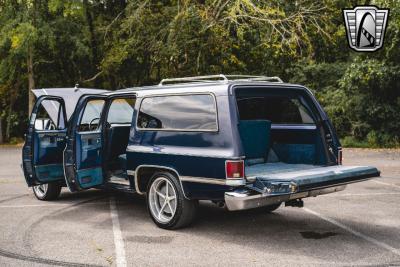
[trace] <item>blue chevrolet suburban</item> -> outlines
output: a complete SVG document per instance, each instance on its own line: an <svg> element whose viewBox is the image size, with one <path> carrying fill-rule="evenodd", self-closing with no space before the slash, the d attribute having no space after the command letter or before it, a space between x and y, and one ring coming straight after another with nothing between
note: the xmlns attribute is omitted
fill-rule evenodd
<svg viewBox="0 0 400 267"><path fill-rule="evenodd" d="M340 191L348 184L379 176L380 172L373 166L342 166L342 152L338 138L328 117L311 92L303 86L284 83L277 77L233 75L213 75L162 80L158 85L112 91L78 88L39 89L34 90L37 100L31 115L22 154L24 175L38 200L52 200L58 197L63 186L67 186L71 192L95 188L108 188L145 195L150 216L159 228L176 229L190 224L194 220L199 200L208 200L231 211L257 208L269 213L282 205L302 207L303 198Z"/></svg>

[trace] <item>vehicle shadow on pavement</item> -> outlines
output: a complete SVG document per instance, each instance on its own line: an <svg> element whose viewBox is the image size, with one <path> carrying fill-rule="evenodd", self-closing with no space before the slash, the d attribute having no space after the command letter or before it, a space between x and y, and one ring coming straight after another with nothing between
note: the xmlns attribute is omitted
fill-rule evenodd
<svg viewBox="0 0 400 267"><path fill-rule="evenodd" d="M220 208L209 202L201 202L199 208L197 219L192 225L186 228L172 231L159 229L155 226L147 213L144 198L134 198L125 196L119 198L118 206L120 217L131 224L140 222L141 226L132 225L132 228L124 229L127 241L139 243L144 239L149 243L155 242L159 245L165 245L167 249L172 249L176 244L175 249L182 247L176 240L192 238L194 243L206 241L212 244L226 243L262 253L285 253L300 257L309 257L319 261L326 262L335 261L331 255L337 256L339 261L346 262L356 262L362 265L376 262L377 256L386 257L388 261L400 263L400 257L345 230L304 211L300 208L282 206L274 212L268 213L261 209L232 212ZM376 228L371 232L371 222L361 220L355 221L340 217L340 222L349 226L356 225L358 230L379 240L385 241L384 236L399 236L398 228L385 226ZM139 228L140 232L133 229ZM390 245L397 247L394 243Z"/></svg>
<svg viewBox="0 0 400 267"><path fill-rule="evenodd" d="M145 200L144 196L134 196L116 192L110 192L99 190L90 190L74 194L64 193L56 203L72 203L67 209L61 209L46 216L46 220L65 220L85 222L95 229L109 229L111 222L109 218L94 223L91 218L101 213L109 213L109 198L113 196L116 200L119 218L123 229L125 242L130 243L145 243L166 246L165 249L177 249L181 247L179 240L190 238L195 242L227 243L263 253L269 253L278 251L300 257L310 257L317 261L323 261L331 259L333 255L340 258L342 262L357 262L361 264L368 263L369 257L373 263L377 255L387 255L388 260L398 263L399 257L387 250L383 249L336 226L298 208L286 208L282 206L273 213L267 213L261 209L244 211L230 212L209 202L200 202L197 219L192 225L186 228L172 231L160 229L153 223L147 211ZM354 221L344 218L340 218L341 223L348 226L357 225L357 230L367 235L371 232L371 225L362 220ZM385 226L372 229L372 233L377 239L387 236L398 236L398 228ZM366 251L373 251L373 253L366 253Z"/></svg>

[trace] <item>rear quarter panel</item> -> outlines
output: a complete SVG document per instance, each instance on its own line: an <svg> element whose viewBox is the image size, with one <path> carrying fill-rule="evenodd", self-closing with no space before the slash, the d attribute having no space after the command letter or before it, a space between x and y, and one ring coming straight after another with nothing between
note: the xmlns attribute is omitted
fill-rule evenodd
<svg viewBox="0 0 400 267"><path fill-rule="evenodd" d="M164 166L175 170L180 177L209 178L224 181L226 177L225 174L225 160L230 159L237 158L238 153L237 142L234 142L234 134L232 129L229 99L227 95L217 95L216 98L218 125L218 132L189 132L168 130L168 131L141 130L136 128L136 119L141 102L143 98L137 99L127 152L127 169L133 171L143 165ZM188 182L182 181L182 185L186 196L190 198L201 199L222 199L225 191L229 190L228 186L215 184Z"/></svg>

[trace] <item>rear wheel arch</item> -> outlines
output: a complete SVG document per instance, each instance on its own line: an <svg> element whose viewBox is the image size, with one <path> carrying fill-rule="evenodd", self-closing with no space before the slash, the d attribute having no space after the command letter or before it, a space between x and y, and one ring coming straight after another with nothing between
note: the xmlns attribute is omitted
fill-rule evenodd
<svg viewBox="0 0 400 267"><path fill-rule="evenodd" d="M134 178L136 192L140 194L144 194L147 190L148 184L155 173L162 172L166 172L170 173L176 177L179 180L182 191L186 199L189 199L185 193L179 174L176 170L170 167L153 165L140 165L136 168L135 173L135 180Z"/></svg>

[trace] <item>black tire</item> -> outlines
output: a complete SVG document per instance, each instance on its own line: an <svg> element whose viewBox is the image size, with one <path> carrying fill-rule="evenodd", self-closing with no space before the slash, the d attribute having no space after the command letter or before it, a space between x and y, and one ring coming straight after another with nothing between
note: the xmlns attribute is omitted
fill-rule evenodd
<svg viewBox="0 0 400 267"><path fill-rule="evenodd" d="M270 213L274 211L280 207L281 205L281 203L277 203L275 204L274 204L263 207L263 210L267 212L268 213Z"/></svg>
<svg viewBox="0 0 400 267"><path fill-rule="evenodd" d="M35 196L38 200L47 201L49 201L57 199L59 197L62 187L60 183L56 182L51 182L53 183L44 184L47 185L45 190L44 187L36 186L32 187L33 192ZM39 189L41 188L42 190Z"/></svg>
<svg viewBox="0 0 400 267"><path fill-rule="evenodd" d="M156 225L161 228L166 229L176 229L185 227L189 225L193 222L195 218L198 205L198 201L194 200L189 200L184 197L183 191L180 183L177 177L168 172L158 172L153 175L148 185L146 197L147 207L150 216ZM152 208L154 211L154 204L151 204L151 198L155 194L150 192L153 184L161 179L164 180L164 179L168 180L173 187L174 191L176 195L176 201L174 206L176 206L176 210L174 214L169 221L163 222L158 219L153 215ZM150 206L153 205L153 208Z"/></svg>

